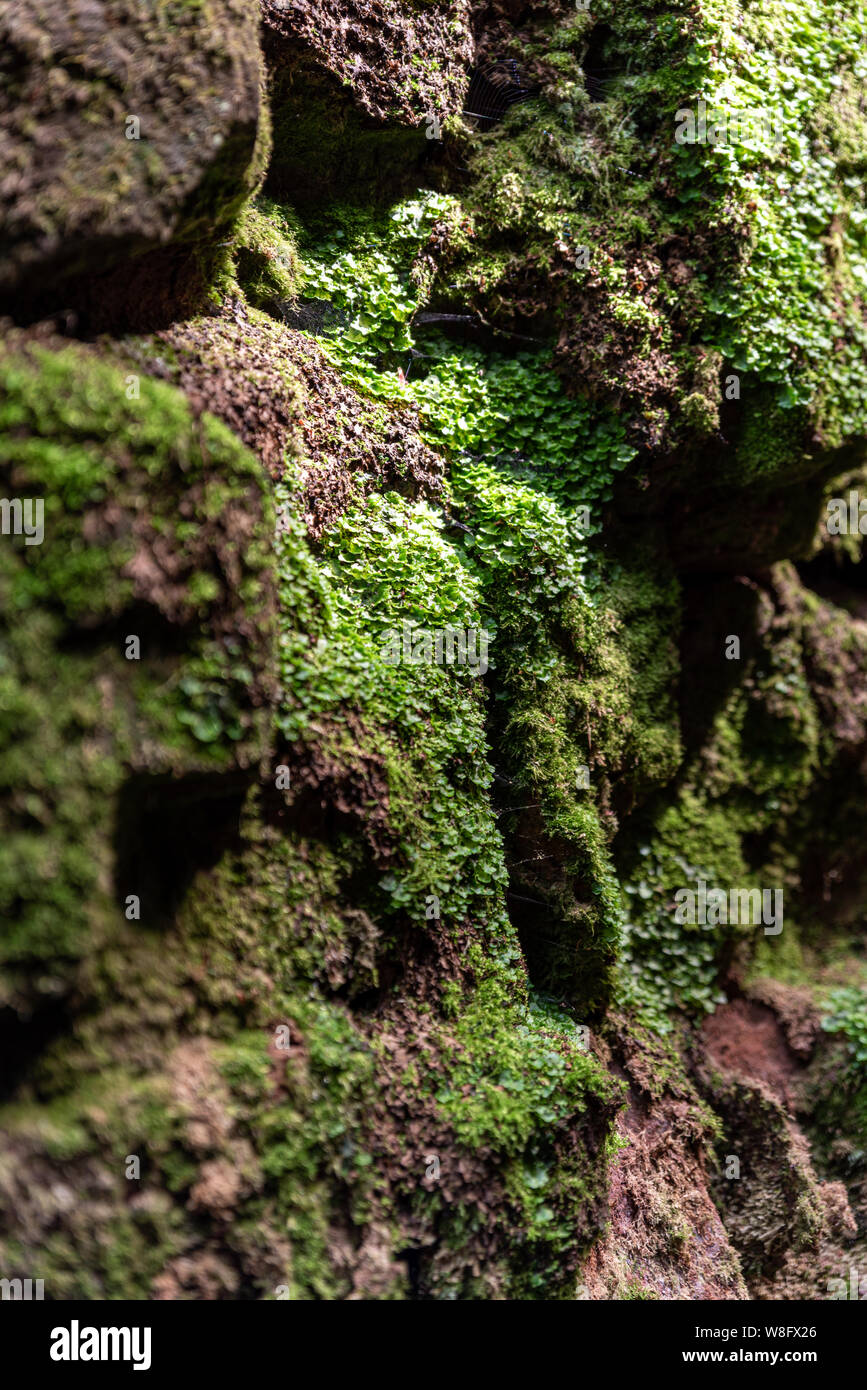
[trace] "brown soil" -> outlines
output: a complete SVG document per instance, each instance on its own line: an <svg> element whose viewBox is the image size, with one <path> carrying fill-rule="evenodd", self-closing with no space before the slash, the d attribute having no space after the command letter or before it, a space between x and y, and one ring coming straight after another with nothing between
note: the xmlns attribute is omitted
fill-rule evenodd
<svg viewBox="0 0 867 1390"><path fill-rule="evenodd" d="M791 1082L801 1065L789 1047L776 1016L771 1008L747 999L737 999L716 1010L705 1022L702 1029L702 1042L711 1063L748 1081L764 1083L781 1103L788 1107L792 1102Z"/></svg>

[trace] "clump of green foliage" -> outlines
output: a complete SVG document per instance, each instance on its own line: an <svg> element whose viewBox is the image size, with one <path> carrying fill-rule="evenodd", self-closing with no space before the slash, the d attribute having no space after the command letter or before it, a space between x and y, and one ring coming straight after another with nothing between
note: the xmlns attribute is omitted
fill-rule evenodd
<svg viewBox="0 0 867 1390"><path fill-rule="evenodd" d="M463 212L455 199L427 192L394 208L376 239L370 226L342 225L304 253L303 294L328 299L347 321L325 328L327 345L349 381L375 396L415 403L419 409L421 434L429 443L455 457L458 453L499 458L505 467L572 505L588 505L610 499L613 477L635 457L620 420L585 401L567 397L546 350L485 354L471 345L457 346L440 338L424 339L420 357L412 318L427 300L431 277L418 267L418 259L435 225L460 228ZM400 381L397 368L411 370L410 380ZM521 401L521 412L514 413L514 401Z"/></svg>
<svg viewBox="0 0 867 1390"><path fill-rule="evenodd" d="M822 1027L828 1033L840 1035L846 1043L850 1058L849 1069L850 1079L860 1082L867 1082L867 993L859 987L844 987L832 991L827 1002L828 1013L822 1018Z"/></svg>
<svg viewBox="0 0 867 1390"><path fill-rule="evenodd" d="M426 372L413 387L420 408L423 434L435 447L493 460L510 476L529 482L568 505L597 507L611 498L614 475L626 467L636 453L626 442L622 423L581 401L566 396L545 352L520 352L511 357L495 354L486 357L479 349L456 349L441 341Z"/></svg>
<svg viewBox="0 0 867 1390"><path fill-rule="evenodd" d="M381 876L379 886L386 899L424 921L424 898L433 892L443 899L445 914L459 922L471 911L500 920L497 893L503 882L502 846L485 793L491 778L484 721L484 693L470 666L387 661L386 633L408 621L428 629L481 627L478 583L443 535L444 519L425 503L412 504L394 495L376 496L344 515L327 539L322 560L315 560L302 542L299 523L291 518L291 500L283 499L286 528L277 538L282 589L293 601L281 611L281 675L287 698L278 713L278 727L289 740L302 739L323 716L347 706L360 710L370 732L371 748L379 752L389 768L391 820L404 851L402 864Z"/></svg>
<svg viewBox="0 0 867 1390"><path fill-rule="evenodd" d="M623 884L625 899L620 966L624 1001L635 1005L644 1021L658 1033L669 1034L679 1011L692 1015L712 1012L725 998L717 986L719 941L717 932L712 936L699 925L680 924L675 921L674 887L685 887L701 878L708 882L710 875L690 864L681 855L663 856L647 844L640 848L640 875Z"/></svg>
<svg viewBox="0 0 867 1390"><path fill-rule="evenodd" d="M304 248L301 290L305 296L324 298L341 311L346 324L328 331L329 348L349 379L365 387L372 395L398 395L394 367L414 345L410 322L424 302L426 285L410 275L414 258L439 220L452 221L461 215L457 201L444 195L425 193L413 200L396 205L383 223L382 218L365 221L355 215L333 227L323 238Z"/></svg>
<svg viewBox="0 0 867 1390"><path fill-rule="evenodd" d="M867 221L862 204L867 170L867 123L856 97L867 75L863 38L867 13L864 4L842 5L833 0L772 0L734 12L727 0L702 6L702 29L695 34L682 70L681 107L705 98L711 115L752 109L765 113L772 128L770 135L729 136L725 143L677 145L673 153L681 197L713 223L740 221L749 234L738 270L708 277L708 334L737 370L752 372L775 388L783 409L810 405L830 446L864 429L867 418L867 331L862 314L867 280ZM831 356L834 362L832 391L827 367Z"/></svg>

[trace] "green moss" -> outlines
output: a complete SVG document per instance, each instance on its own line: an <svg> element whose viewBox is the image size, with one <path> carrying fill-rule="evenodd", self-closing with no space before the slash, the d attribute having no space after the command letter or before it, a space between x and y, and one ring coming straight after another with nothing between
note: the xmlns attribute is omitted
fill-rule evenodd
<svg viewBox="0 0 867 1390"><path fill-rule="evenodd" d="M681 146L686 162L697 161L717 185L719 200L737 198L752 227L751 244L737 283L718 282L719 345L737 369L757 371L764 381L775 383L782 408L808 404L823 436L832 446L864 428L863 325L860 308L865 271L865 229L856 194L867 162L863 122L844 126L842 93L863 74L863 6L845 9L830 0L814 3L809 12L790 0L772 0L758 8L744 11L737 32L731 23L732 6L725 0L706 8L707 37L696 65L695 87L712 105L768 111L774 120L776 146L760 141L720 146ZM834 353L833 391L828 391L828 352Z"/></svg>
<svg viewBox="0 0 867 1390"><path fill-rule="evenodd" d="M302 83L289 66L273 76L270 95L273 127L273 150L268 177L267 191L291 198L301 204L317 204L337 187L345 198L368 204L381 201L402 180L414 186L417 167L428 148L424 127L393 123L385 127L362 117L356 104L313 70L307 69Z"/></svg>
<svg viewBox="0 0 867 1390"><path fill-rule="evenodd" d="M294 228L287 220L285 211L268 199L261 198L245 208L235 228L232 254L237 281L251 304L262 309L278 311L280 306L293 298L297 287L299 267Z"/></svg>
<svg viewBox="0 0 867 1390"><path fill-rule="evenodd" d="M263 684L250 670L268 640L268 560L251 545L247 557L252 584L246 621L262 623L260 634L236 621L236 633L217 634L238 602L231 583L238 559L231 518L236 507L267 517L262 485L253 460L227 430L208 415L195 422L182 395L142 378L138 399L129 400L125 376L78 348L51 349L12 340L0 359L0 423L6 495L44 499L45 533L42 544L26 546L22 538L4 540L0 560L3 607L2 723L4 814L0 899L11 926L4 939L5 1002L12 1003L35 961L44 998L55 997L88 943L121 926L124 899L136 883L113 884L113 841L117 797L133 772L166 773L248 766L263 736ZM207 500L213 469L221 473L219 509ZM172 557L173 579L162 573L153 554ZM127 659L129 635L139 638L139 659Z"/></svg>
<svg viewBox="0 0 867 1390"><path fill-rule="evenodd" d="M351 382L375 396L415 403L419 408L422 437L453 457L495 458L507 474L523 478L572 506L583 505L594 508L593 527L599 526L598 506L610 498L614 478L635 456L616 417L586 402L569 399L552 367L550 351L484 354L471 346L459 348L440 338L425 338L419 355L413 317L426 302L436 276L424 253L433 236L466 244L469 226L459 202L430 192L370 219L332 207L330 228L304 251L303 289L307 295L326 298L336 309L334 326L326 329L324 342ZM396 372L409 364L414 353L412 381L401 381ZM515 418L510 407L516 398L522 401L521 417Z"/></svg>
<svg viewBox="0 0 867 1390"><path fill-rule="evenodd" d="M743 423L736 444L735 458L732 465L735 475L733 480L740 485L796 477L799 471L808 471L814 455L803 448L808 416L804 408L782 408L770 387L744 383Z"/></svg>

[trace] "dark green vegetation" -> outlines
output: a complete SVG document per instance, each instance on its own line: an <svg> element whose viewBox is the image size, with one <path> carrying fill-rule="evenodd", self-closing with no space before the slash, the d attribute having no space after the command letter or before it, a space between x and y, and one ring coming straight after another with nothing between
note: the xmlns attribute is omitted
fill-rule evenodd
<svg viewBox="0 0 867 1390"><path fill-rule="evenodd" d="M177 312L135 314L112 295L88 318L104 229L85 231L68 293L98 342L67 344L45 328L13 329L0 353L3 496L46 498L44 546L2 537L2 1026L12 1058L0 1121L0 1266L44 1280L50 1297L735 1297L867 1228L862 823L867 749L863 567L857 539L834 549L819 527L825 497L864 483L866 285L863 5L529 5L516 23L494 8L393 4L378 19L393 37L396 71L365 62L356 31L264 8L270 111L244 135L249 145L228 189L208 172L152 268L158 303ZM784 889L786 921L779 936L738 923L710 931L673 920L673 893L704 879L710 886ZM533 83L533 97L484 134L458 118L471 20L479 59L513 56ZM675 112L701 99L779 112L778 145L678 146ZM393 663L388 635L406 624L487 634L487 666ZM155 33L184 45L214 6L154 6ZM45 310L18 282L6 307L22 324ZM442 113L443 142L426 141L427 118ZM725 1157L739 1154L745 1181L733 1188ZM109 228L137 195L125 184Z"/></svg>

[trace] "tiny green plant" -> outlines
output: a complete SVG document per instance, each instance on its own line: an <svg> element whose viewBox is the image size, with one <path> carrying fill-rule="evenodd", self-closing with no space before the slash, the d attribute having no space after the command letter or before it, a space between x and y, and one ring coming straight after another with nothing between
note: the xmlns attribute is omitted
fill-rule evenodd
<svg viewBox="0 0 867 1390"><path fill-rule="evenodd" d="M326 347L349 381L367 394L418 406L421 433L428 443L453 457L464 455L495 461L504 471L544 490L568 506L590 506L610 499L614 477L632 461L636 451L627 443L624 426L611 412L566 394L546 349L513 353L485 352L470 344L455 344L440 338L424 339L424 353L419 353L412 319L425 302L429 287L414 265L435 223L460 221L460 208L454 199L427 192L392 209L384 235L375 243L365 228L353 234L351 248L344 245L348 234L339 229L307 254L302 291L309 297L325 298L344 313L344 324L333 323L325 331ZM521 413L514 412L514 401L521 400Z"/></svg>
<svg viewBox="0 0 867 1390"><path fill-rule="evenodd" d="M867 990L853 986L836 989L832 992L828 1001L829 1012L822 1020L823 1029L828 1033L841 1035L847 1046L850 1058L849 1072L853 1079L862 1080L867 1079Z"/></svg>

